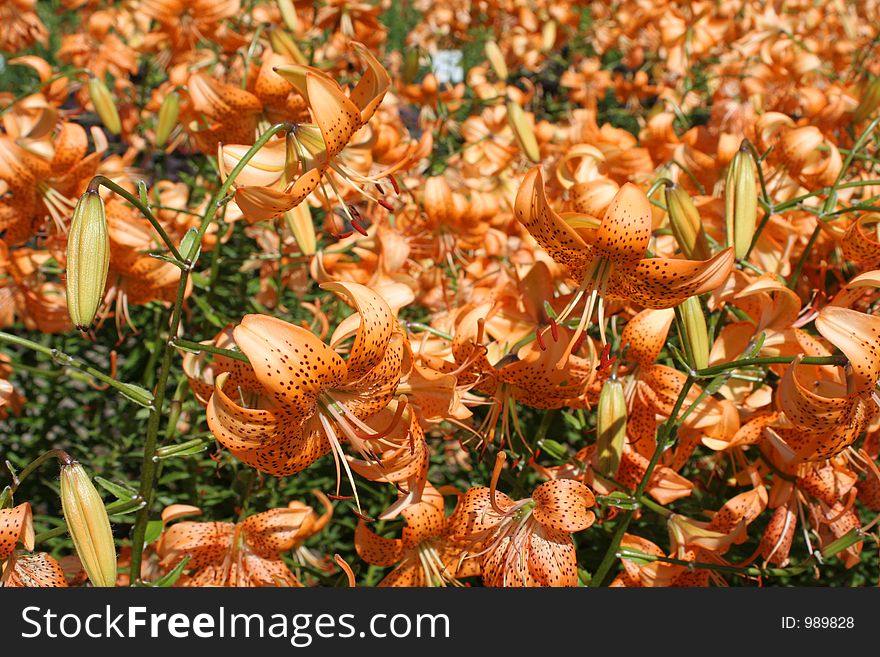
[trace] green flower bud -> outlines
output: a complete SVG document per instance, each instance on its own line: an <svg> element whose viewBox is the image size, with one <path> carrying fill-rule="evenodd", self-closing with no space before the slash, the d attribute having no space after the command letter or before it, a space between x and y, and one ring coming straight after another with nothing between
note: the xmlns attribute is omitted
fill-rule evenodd
<svg viewBox="0 0 880 657"><path fill-rule="evenodd" d="M87 191L77 202L69 229L68 240L66 281L68 310L71 320L76 328L82 331L90 330L103 296L109 270L109 237L103 201L97 191Z"/></svg>
<svg viewBox="0 0 880 657"><path fill-rule="evenodd" d="M614 477L619 466L626 437L626 420L627 416L625 395L622 382L615 378L610 378L604 383L599 396L597 416L597 442L596 459L594 468L599 474Z"/></svg>
<svg viewBox="0 0 880 657"><path fill-rule="evenodd" d="M102 499L83 467L77 462L73 461L62 466L60 487L63 512L69 532L84 569L93 585L100 587L115 587L117 567L115 546L108 516Z"/></svg>
<svg viewBox="0 0 880 657"><path fill-rule="evenodd" d="M708 367L709 355L709 345L707 328L704 314L699 299L695 297L690 297L683 302L680 307L680 314L683 333L682 339L686 344L693 361L692 366L699 370Z"/></svg>
<svg viewBox="0 0 880 657"><path fill-rule="evenodd" d="M114 101L110 91L102 79L93 76L89 78L88 87L88 92L95 109L105 128L113 134L118 135L121 131L121 121Z"/></svg>
<svg viewBox="0 0 880 657"><path fill-rule="evenodd" d="M173 130L176 127L179 114L179 94L175 91L170 92L172 93L167 94L163 101L158 114L156 133L156 145L160 147L164 145Z"/></svg>
<svg viewBox="0 0 880 657"><path fill-rule="evenodd" d="M703 260L709 259L711 255L700 215L692 200L685 190L676 184L666 184L665 189L665 198L671 229L680 247L688 259Z"/></svg>
<svg viewBox="0 0 880 657"><path fill-rule="evenodd" d="M729 166L725 188L725 209L727 236L727 246L733 246L736 258L743 258L748 250L754 235L757 213L757 189L755 168L747 142L744 140Z"/></svg>

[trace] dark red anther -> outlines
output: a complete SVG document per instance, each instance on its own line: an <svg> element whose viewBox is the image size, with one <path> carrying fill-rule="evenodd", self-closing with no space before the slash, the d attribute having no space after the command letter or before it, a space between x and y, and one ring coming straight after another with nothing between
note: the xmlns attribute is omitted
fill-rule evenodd
<svg viewBox="0 0 880 657"><path fill-rule="evenodd" d="M352 216L359 219L361 216L356 206L352 205L348 205L349 212L350 212Z"/></svg>
<svg viewBox="0 0 880 657"><path fill-rule="evenodd" d="M543 339L540 329L537 329L535 333L536 337L536 341L539 347L542 351L546 351L546 345Z"/></svg>
<svg viewBox="0 0 880 657"><path fill-rule="evenodd" d="M330 235L338 240L341 240L351 236L352 235L354 231L345 231L340 233L334 234Z"/></svg>
<svg viewBox="0 0 880 657"><path fill-rule="evenodd" d="M372 518L356 510L353 510L354 515L361 519L365 522L375 522L375 518ZM327 497L329 497L333 499L332 495Z"/></svg>
<svg viewBox="0 0 880 657"><path fill-rule="evenodd" d="M380 184L378 183L373 183L380 194L384 195L384 190Z"/></svg>
<svg viewBox="0 0 880 657"><path fill-rule="evenodd" d="M599 364L595 369L599 372L606 371L616 362L617 358L616 356L610 356L610 344L605 344L602 351Z"/></svg>
<svg viewBox="0 0 880 657"><path fill-rule="evenodd" d="M395 193L398 194L400 193L400 188L398 183L394 175L389 173L388 177L391 183Z"/></svg>
<svg viewBox="0 0 880 657"><path fill-rule="evenodd" d="M327 497L332 500L339 501L344 501L354 499L353 496L336 495L332 494L328 494Z"/></svg>
<svg viewBox="0 0 880 657"><path fill-rule="evenodd" d="M573 345L572 349L572 353L577 352L583 344L583 343L586 338L586 333L581 333L576 340Z"/></svg>
<svg viewBox="0 0 880 657"><path fill-rule="evenodd" d="M394 207L383 199L378 199L377 201L379 205L386 209L390 212L394 212Z"/></svg>
<svg viewBox="0 0 880 657"><path fill-rule="evenodd" d="M549 324L554 342L558 342L559 337L558 325L554 318L550 318Z"/></svg>
<svg viewBox="0 0 880 657"><path fill-rule="evenodd" d="M354 229L358 232L364 236L368 236L368 232L358 219L352 219L351 224Z"/></svg>

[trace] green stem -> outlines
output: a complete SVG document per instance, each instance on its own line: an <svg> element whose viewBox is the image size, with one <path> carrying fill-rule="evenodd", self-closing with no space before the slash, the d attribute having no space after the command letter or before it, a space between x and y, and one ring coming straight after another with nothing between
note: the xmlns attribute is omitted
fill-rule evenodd
<svg viewBox="0 0 880 657"><path fill-rule="evenodd" d="M792 363L796 358L792 356L778 356L776 357L767 357L742 359L698 370L693 373L694 378L710 378L725 371L753 366L757 366ZM845 366L848 361L844 355L821 357L805 357L800 360L801 365L832 365Z"/></svg>
<svg viewBox="0 0 880 657"><path fill-rule="evenodd" d="M222 348L211 345L178 338L172 338L173 346L189 351L204 352L220 355L246 363L250 362L246 355L242 352Z"/></svg>
<svg viewBox="0 0 880 657"><path fill-rule="evenodd" d="M432 327L426 324L417 322L405 322L407 329L414 329L431 333L449 341L453 341L453 336Z"/></svg>
<svg viewBox="0 0 880 657"><path fill-rule="evenodd" d="M633 496L634 500L640 500L644 495L662 453L670 446L674 436L673 432L680 422L678 415L695 379L689 375L667 420L662 426L658 433L654 452L643 476ZM618 548L633 518L636 509L626 512L618 525L603 559L594 574L590 583L591 587L601 587L618 556Z"/></svg>
<svg viewBox="0 0 880 657"><path fill-rule="evenodd" d="M178 332L189 273L195 266L203 237L237 177L261 148L276 134L290 130L292 126L286 123L275 125L260 136L233 169L209 203L202 217L198 233L189 250L183 257L184 268L182 268L168 333L169 337L164 346L155 394L155 404L149 418L145 438L139 493L145 504L137 513L132 533L131 586L143 585L140 576L146 532L153 503L159 461L156 454L161 415L174 352L174 338Z"/></svg>
<svg viewBox="0 0 880 657"><path fill-rule="evenodd" d="M818 223L812 234L806 246L793 271L787 286L790 289L794 289L796 286L801 274L803 268L821 231L821 224Z"/></svg>
<svg viewBox="0 0 880 657"><path fill-rule="evenodd" d="M52 449L45 452L32 461L18 473L13 473L10 468L10 473L13 477L12 484L4 489L0 495L0 509L5 508L22 482L40 466L48 460L56 458L63 463L71 463L73 460L67 452L59 449Z"/></svg>
<svg viewBox="0 0 880 657"><path fill-rule="evenodd" d="M112 180L102 175L98 175L93 178L88 187L88 191L97 192L99 186L104 186L125 199L139 210L143 215L151 224L173 256L178 262L183 263L181 255L172 241L158 220L153 214L149 207L142 202L138 197L132 194L116 183Z"/></svg>
<svg viewBox="0 0 880 657"><path fill-rule="evenodd" d="M0 342L17 345L49 356L54 362L86 373L98 380L117 390L126 397L147 408L152 408L153 399L149 392L137 386L121 382L69 355L57 349L48 347L19 336L0 331Z"/></svg>

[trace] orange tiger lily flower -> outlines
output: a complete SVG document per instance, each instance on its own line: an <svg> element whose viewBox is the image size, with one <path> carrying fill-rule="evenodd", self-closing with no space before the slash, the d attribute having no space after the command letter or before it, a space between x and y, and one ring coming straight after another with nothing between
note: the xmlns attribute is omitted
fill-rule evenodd
<svg viewBox="0 0 880 657"><path fill-rule="evenodd" d="M627 323L621 336L621 346L625 351L625 359L635 364L626 387L627 404L630 412L627 421L627 430L636 451L646 458L650 458L653 453L658 420L668 418L687 379L687 374L655 362L664 346L674 317L673 309L645 309ZM681 441L674 457L679 466L688 458L690 452L680 453L687 440L687 449L692 450L698 441L706 437L723 441L731 439L739 427L738 415L729 402L722 402L707 396L685 419L680 430ZM691 386L687 398L692 404L702 392L698 386Z"/></svg>
<svg viewBox="0 0 880 657"><path fill-rule="evenodd" d="M516 217L553 259L565 267L570 277L579 283L576 294L556 320L561 322L568 318L582 299L586 298L586 303L572 341L576 341L589 323L594 310L598 307L598 322L604 344L605 340L604 298L624 299L650 308L667 308L677 305L689 297L713 290L725 281L733 267L734 255L730 247L707 261L695 261L660 258L644 258L651 236L651 206L643 191L631 183L624 184L614 197L601 222L597 224L581 215L559 215L548 205L540 167L535 167L526 176L516 197L515 206Z"/></svg>
<svg viewBox="0 0 880 657"><path fill-rule="evenodd" d="M351 139L373 116L390 86L390 78L384 68L362 44L354 43L354 47L367 63L366 71L348 96L335 80L319 69L300 65L289 65L276 68L276 72L292 84L306 101L316 124L297 124L288 135L286 148L282 150L276 146L272 156L266 164L255 163L251 168L262 170L261 179L245 178L236 187L235 200L245 215L252 221L266 220L279 216L302 202L326 180L338 198L340 193L332 179L324 175L331 169L368 198L376 200L373 195L362 188L363 184L376 182L390 173L394 167L374 177L360 175L337 158ZM221 170L224 174L234 166L235 157L225 160L221 157Z"/></svg>
<svg viewBox="0 0 880 657"><path fill-rule="evenodd" d="M89 147L88 136L84 128L76 123L63 123L57 133L45 133L37 143L29 143L25 140L13 140L6 136L0 136L0 190L7 192L0 201L0 231L6 231L5 240L13 245L25 241L44 228L47 219L51 219L57 233L64 234L76 200L84 190L88 182L97 172L106 144L102 137L95 151L87 155Z"/></svg>
<svg viewBox="0 0 880 657"><path fill-rule="evenodd" d="M180 108L179 121L200 151L207 154L215 152L220 143L236 143L251 144L255 140L259 114L262 108L260 101L252 94L236 85L222 82L201 73L193 73L188 78L185 89L186 94Z"/></svg>
<svg viewBox="0 0 880 657"><path fill-rule="evenodd" d="M2 570L0 577L0 587L66 587L67 583L60 566L56 560L44 553L28 554L34 548L34 539L33 518L30 504L26 502L9 509L0 509L0 563ZM19 544L23 546L27 552L16 549Z"/></svg>
<svg viewBox="0 0 880 657"><path fill-rule="evenodd" d="M11 325L17 316L29 330L36 329L45 333L56 333L70 330L72 326L66 307L66 292L63 285L53 280L47 280L48 276L43 267L50 263L52 255L48 251L19 248L10 251L2 240L0 241L0 321L4 327Z"/></svg>
<svg viewBox="0 0 880 657"><path fill-rule="evenodd" d="M363 520L359 521L355 535L355 546L359 556L370 564L380 566L397 566L385 576L378 586L387 587L462 586L458 578L477 574L477 572L457 571L463 547L455 543L448 531L449 521L444 512L443 496L429 483L422 494L421 501L405 508L401 513L405 521L400 538L384 538L375 533ZM477 564L472 560L463 562L468 567Z"/></svg>
<svg viewBox="0 0 880 657"><path fill-rule="evenodd" d="M181 272L175 265L150 256L151 252L159 251L160 239L148 220L144 219L135 208L113 197L105 205L111 250L107 292L104 299L104 308L108 309L115 300L116 307L116 324L120 331L125 324L132 326L129 309L131 305L143 305L153 301L174 302ZM165 227L168 233L182 238L186 230L185 226L176 227L167 223ZM192 289L192 281L188 279L184 297L188 298Z"/></svg>
<svg viewBox="0 0 880 657"><path fill-rule="evenodd" d="M595 499L589 488L581 482L569 479L556 479L536 486L531 497L516 501L495 490L503 459L498 459L490 487L473 487L461 496L451 519L452 535L470 546L466 552L465 559L478 559L483 581L486 586L577 586L578 579L575 549L571 534L588 528L594 523L595 515L589 508L595 506Z"/></svg>
<svg viewBox="0 0 880 657"><path fill-rule="evenodd" d="M844 307L829 305L822 309L815 321L817 330L830 342L843 351L849 362L844 380L823 380L817 375L816 366L803 366L797 360L788 367L777 390L776 404L794 429L778 431L790 451L789 460L823 460L836 455L854 442L877 412L874 389L880 377L880 357L877 353L877 345L880 340L880 317L865 314Z"/></svg>
<svg viewBox="0 0 880 657"><path fill-rule="evenodd" d="M535 332L535 339L509 353L508 337L484 344L485 327L492 315L494 303L488 302L462 308L452 343L453 362L429 356L425 359L433 369L456 374L459 384L490 396L490 408L479 431L484 449L500 432L500 445L511 444L511 435L516 435L525 446L529 444L520 427L515 402L537 408L546 409L586 406L585 393L594 380L596 373L590 359L568 354L571 332L563 326L545 327ZM485 403L483 399L471 397L470 402L475 405Z"/></svg>
<svg viewBox="0 0 880 657"><path fill-rule="evenodd" d="M383 468L376 452L399 449L404 436L408 451L415 459L421 452L415 449L416 438L409 433L415 424L403 401L396 405L390 417L384 411L394 397L401 375L405 337L386 302L365 285L341 283L324 283L321 288L337 293L358 311L340 324L328 346L307 330L266 315L247 315L232 332L236 345L249 358L253 372L244 378L235 371L218 373L207 409L208 426L220 442L244 463L274 476L286 476L301 471L329 451L335 456L338 475L342 466L350 479L359 506L348 457L343 453L341 441L348 441L363 457L365 462ZM340 354L340 343L354 335L346 361Z"/></svg>
<svg viewBox="0 0 880 657"><path fill-rule="evenodd" d="M636 588L649 587L706 587L709 581L709 571L702 569L693 569L688 566L657 561L645 563L625 557L620 558L624 570L611 582L610 587ZM630 534L625 534L620 543L621 547L644 554L657 557L668 556L656 544L646 539ZM695 554L691 552L685 555L685 560L694 560Z"/></svg>
<svg viewBox="0 0 880 657"><path fill-rule="evenodd" d="M186 557L190 557L185 570L187 574L178 581L177 586L259 587L266 586L301 586L300 582L280 557L281 553L291 550L300 540L300 531L309 531L311 507L277 508L248 517L238 523L182 521L166 528L160 538L156 549L162 567L171 570ZM183 516L201 513L198 508L184 505L173 505L163 510L162 519L167 524Z"/></svg>
<svg viewBox="0 0 880 657"><path fill-rule="evenodd" d="M138 7L137 12L142 18L155 20L158 24L155 30L146 35L145 44L149 49L168 49L173 58L182 58L192 53L200 41L206 40L221 44L226 52L230 52L241 45L241 37L234 34L238 31L227 28L224 21L241 13L241 0L144 0ZM232 41L231 45L223 41Z"/></svg>
<svg viewBox="0 0 880 657"><path fill-rule="evenodd" d="M37 43L47 47L48 42L48 31L36 12L36 0L12 0L0 6L0 51L16 53Z"/></svg>

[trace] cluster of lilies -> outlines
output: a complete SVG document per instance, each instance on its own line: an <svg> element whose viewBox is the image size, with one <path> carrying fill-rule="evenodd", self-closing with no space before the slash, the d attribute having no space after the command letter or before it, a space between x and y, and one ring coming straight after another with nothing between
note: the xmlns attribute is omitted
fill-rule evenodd
<svg viewBox="0 0 880 657"><path fill-rule="evenodd" d="M72 333L64 280L70 219L79 196L102 180L110 247L108 280L88 340L111 318L121 333L134 328L130 307L161 303L176 311L169 347L189 383L193 418L234 458L265 476L307 478L318 460L333 459L336 489L316 492L321 511L299 501L227 522L181 519L203 511L182 501L161 511L164 530L145 545L121 544L119 583L167 578L182 586L302 586L298 565L343 571L353 587L364 565L320 553L320 535L341 513L357 516L349 540L364 563L388 568L381 586L704 586L816 570L832 558L849 567L876 557L880 443L880 207L876 3L659 2L414 2L418 17L404 52L387 51L386 3L210 0L141 0L116 4L63 0L81 19L49 61L32 53L48 37L32 0L15 0L0 10L0 51L39 80L30 93L0 95L0 327L23 335ZM237 229L250 237L264 314L248 314L213 336L190 336L181 309L200 313L190 275L211 266L168 249L197 231L202 252L221 250ZM32 509L6 495L0 513L0 558L5 586L69 586L85 582L84 570L35 549ZM215 172L192 181L151 178L150 157L209 157ZM473 38L482 33L477 63L458 82L427 65ZM30 402L12 359L0 361L0 420ZM446 467L465 473L484 460L492 476L463 491L446 480ZM370 513L361 491L383 485L395 491L392 504ZM315 321L292 322L283 300L297 295ZM139 69L148 58L165 76L147 89ZM706 509L699 503L706 489L723 490L724 505ZM600 543L601 562L582 558L589 543ZM577 427L576 441L555 428Z"/></svg>

